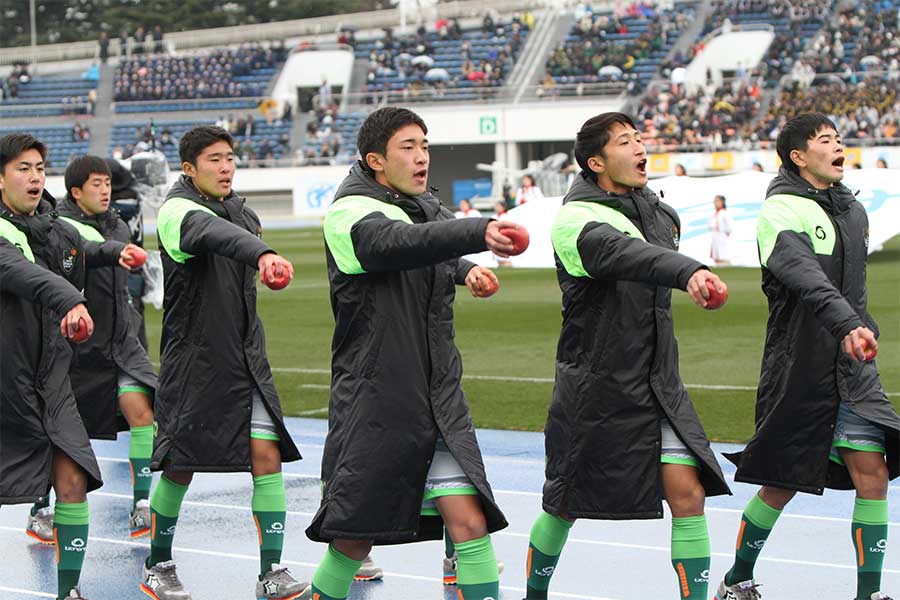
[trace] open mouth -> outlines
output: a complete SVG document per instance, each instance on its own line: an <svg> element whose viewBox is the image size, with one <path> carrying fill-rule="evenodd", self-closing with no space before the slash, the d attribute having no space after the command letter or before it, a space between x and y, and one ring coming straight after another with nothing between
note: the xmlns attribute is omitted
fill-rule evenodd
<svg viewBox="0 0 900 600"><path fill-rule="evenodd" d="M414 178L419 181L423 182L427 179L427 175L428 173L427 169L421 169L414 172Z"/></svg>
<svg viewBox="0 0 900 600"><path fill-rule="evenodd" d="M230 186L231 184L231 180L229 179L220 179L219 182L220 185L225 186Z"/></svg>
<svg viewBox="0 0 900 600"><path fill-rule="evenodd" d="M843 156L841 156L832 161L832 165L839 168L843 168L844 163L845 159Z"/></svg>
<svg viewBox="0 0 900 600"><path fill-rule="evenodd" d="M40 197L42 193L42 189L40 188L29 188L26 192L30 197L34 198L38 198Z"/></svg>
<svg viewBox="0 0 900 600"><path fill-rule="evenodd" d="M647 158L646 160L646 158L638 162L636 169L643 175L646 175Z"/></svg>

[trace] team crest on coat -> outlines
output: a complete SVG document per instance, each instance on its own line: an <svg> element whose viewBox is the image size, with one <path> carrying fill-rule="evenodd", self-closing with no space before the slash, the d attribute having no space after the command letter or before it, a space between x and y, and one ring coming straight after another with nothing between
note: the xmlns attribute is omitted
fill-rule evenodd
<svg viewBox="0 0 900 600"><path fill-rule="evenodd" d="M680 233L679 229L677 225L672 225L672 239L674 247L677 251L679 249L680 241Z"/></svg>
<svg viewBox="0 0 900 600"><path fill-rule="evenodd" d="M67 273L71 272L74 266L77 253L77 251L74 247L64 254L62 261L62 266L63 270Z"/></svg>

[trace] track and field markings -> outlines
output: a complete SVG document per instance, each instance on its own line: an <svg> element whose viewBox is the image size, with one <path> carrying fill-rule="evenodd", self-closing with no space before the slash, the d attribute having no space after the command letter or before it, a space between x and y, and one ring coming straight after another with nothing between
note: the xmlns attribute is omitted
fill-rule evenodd
<svg viewBox="0 0 900 600"><path fill-rule="evenodd" d="M462 380L489 381L520 383L534 383L551 384L555 382L553 377L525 377L463 374ZM706 384L696 384L684 383L686 389L695 389L729 391L757 391L757 386L751 386ZM272 367L272 372L331 375L331 371L327 369L297 368L290 367ZM900 392L888 392L887 397L900 397Z"/></svg>
<svg viewBox="0 0 900 600"><path fill-rule="evenodd" d="M38 597L53 598L57 598L57 594L53 594L24 589L10 587L0 586L0 591L4 592L8 592L27 595Z"/></svg>
<svg viewBox="0 0 900 600"><path fill-rule="evenodd" d="M252 561L258 563L259 556L208 550L179 546L173 546L173 552L220 558L225 558ZM89 543L100 543L131 547L143 548L149 550L149 542L139 542L94 536L90 536ZM440 578L387 571L383 574L388 577L435 583L442 582ZM568 598L579 600L621 600L616 598L569 593L555 592L550 592L549 597ZM279 563L283 566L297 566L315 570L319 564L302 561L295 561L283 559ZM525 593L525 588L501 585L499 589L519 593ZM0 525L0 531L7 531L21 534L22 529L13 527ZM22 591L36 596L53 598L56 596L38 592Z"/></svg>

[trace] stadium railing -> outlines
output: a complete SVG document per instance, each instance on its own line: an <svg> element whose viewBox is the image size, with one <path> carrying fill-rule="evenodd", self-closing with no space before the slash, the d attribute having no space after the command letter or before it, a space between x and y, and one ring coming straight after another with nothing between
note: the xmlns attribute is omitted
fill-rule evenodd
<svg viewBox="0 0 900 600"><path fill-rule="evenodd" d="M235 110L254 109L267 98L260 96L228 97L193 99L120 101L111 103L112 110L116 113L164 112L198 110Z"/></svg>

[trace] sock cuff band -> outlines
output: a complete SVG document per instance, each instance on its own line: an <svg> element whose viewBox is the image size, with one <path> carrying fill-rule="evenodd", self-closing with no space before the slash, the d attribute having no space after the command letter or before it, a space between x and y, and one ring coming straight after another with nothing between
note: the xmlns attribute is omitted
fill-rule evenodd
<svg viewBox="0 0 900 600"><path fill-rule="evenodd" d="M260 512L282 512L286 511L286 496L282 473L278 472L273 474L258 476L253 478L253 492L251 502L251 507L253 511Z"/></svg>
<svg viewBox="0 0 900 600"><path fill-rule="evenodd" d="M87 501L79 503L66 503L56 502L54 512L54 523L64 525L88 525L89 521L89 511Z"/></svg>
<svg viewBox="0 0 900 600"><path fill-rule="evenodd" d="M871 500L856 498L854 508L852 520L858 523L872 525L884 525L888 523L888 500Z"/></svg>
<svg viewBox="0 0 900 600"><path fill-rule="evenodd" d="M560 554L565 544L568 534L574 523L542 511L535 521L530 533L530 544L544 555L553 556Z"/></svg>
<svg viewBox="0 0 900 600"><path fill-rule="evenodd" d="M672 519L672 532L671 551L673 560L710 558L710 544L707 521L704 515Z"/></svg>
<svg viewBox="0 0 900 600"><path fill-rule="evenodd" d="M182 485L174 482L163 475L154 489L151 500L151 509L165 517L174 518L178 517L183 499L188 489L188 485Z"/></svg>
<svg viewBox="0 0 900 600"><path fill-rule="evenodd" d="M131 437L129 448L129 458L149 458L153 448L153 425L134 427L130 429Z"/></svg>
<svg viewBox="0 0 900 600"><path fill-rule="evenodd" d="M756 493L747 505L743 514L746 519L759 528L771 530L774 526L782 511L768 506Z"/></svg>
<svg viewBox="0 0 900 600"><path fill-rule="evenodd" d="M459 585L475 585L495 583L499 580L499 576L496 558L491 541L490 536L486 535L480 538L456 544L458 565L457 581Z"/></svg>

